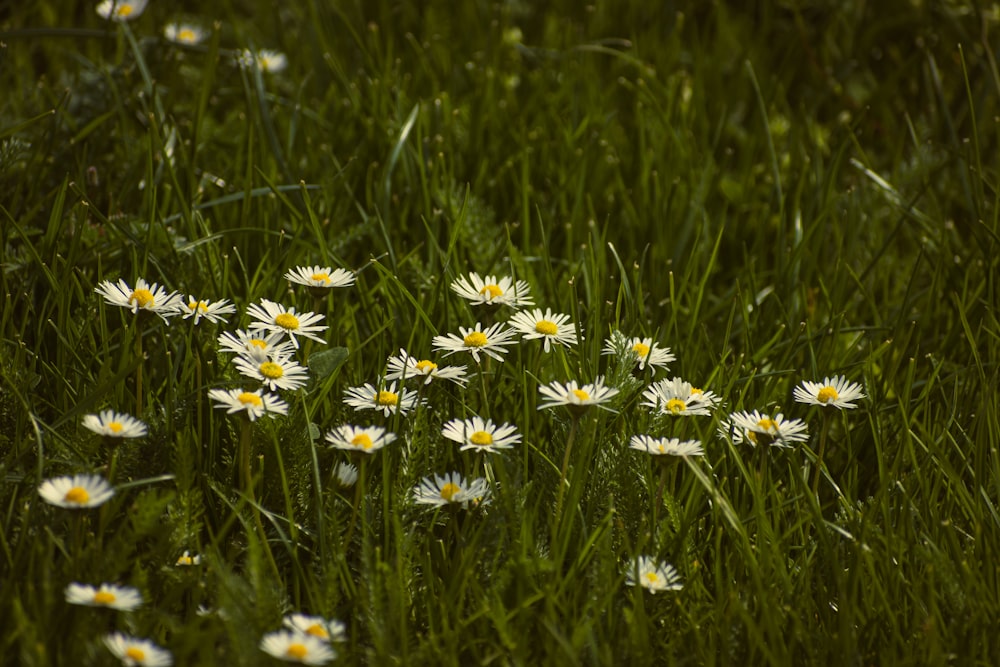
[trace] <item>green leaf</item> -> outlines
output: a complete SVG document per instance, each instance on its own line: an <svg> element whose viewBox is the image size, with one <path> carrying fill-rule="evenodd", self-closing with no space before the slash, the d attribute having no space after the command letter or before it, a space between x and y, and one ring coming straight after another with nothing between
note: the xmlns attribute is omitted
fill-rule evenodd
<svg viewBox="0 0 1000 667"><path fill-rule="evenodd" d="M310 355L308 362L308 366L314 375L317 381L323 380L333 373L345 362L349 355L349 350L345 347L336 347L328 350L324 350Z"/></svg>

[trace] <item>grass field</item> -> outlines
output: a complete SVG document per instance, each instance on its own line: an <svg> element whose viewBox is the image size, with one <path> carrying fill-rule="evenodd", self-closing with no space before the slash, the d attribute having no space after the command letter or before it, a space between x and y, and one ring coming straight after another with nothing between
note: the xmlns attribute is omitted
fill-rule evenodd
<svg viewBox="0 0 1000 667"><path fill-rule="evenodd" d="M3 665L164 665L186 665L351 664L364 665L995 665L1000 659L1000 373L998 163L1000 6L935 0L736 2L252 2L156 2L110 21L92 3L42 0L0 10L0 622ZM317 290L285 277L299 266L344 284ZM408 366L400 351L464 376L423 379L428 363ZM233 313L194 318L199 301L230 303ZM238 328L256 341L275 330L268 352L236 338Z"/></svg>

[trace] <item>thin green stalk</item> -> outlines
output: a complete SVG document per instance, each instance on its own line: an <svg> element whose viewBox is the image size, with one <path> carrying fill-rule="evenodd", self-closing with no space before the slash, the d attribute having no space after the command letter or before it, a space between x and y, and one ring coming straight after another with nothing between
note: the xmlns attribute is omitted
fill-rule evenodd
<svg viewBox="0 0 1000 667"><path fill-rule="evenodd" d="M569 432L567 436L567 442L561 469L559 488L557 496L557 503L554 518L554 526L556 529L560 525L562 505L567 481L567 475L571 453L579 421L581 415L574 412Z"/></svg>
<svg viewBox="0 0 1000 667"><path fill-rule="evenodd" d="M819 449L817 453L816 464L811 488L813 495L817 494L823 462L830 423L830 411L823 409L823 423L820 438Z"/></svg>

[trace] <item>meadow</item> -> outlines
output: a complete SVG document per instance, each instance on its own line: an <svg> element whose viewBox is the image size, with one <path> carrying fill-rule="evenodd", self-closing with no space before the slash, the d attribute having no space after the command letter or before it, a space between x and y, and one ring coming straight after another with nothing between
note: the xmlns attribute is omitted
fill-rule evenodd
<svg viewBox="0 0 1000 667"><path fill-rule="evenodd" d="M1000 659L1000 352L997 3L934 0L737 2L395 1L83 2L40 0L0 11L0 662L4 665L915 665L996 665Z"/></svg>

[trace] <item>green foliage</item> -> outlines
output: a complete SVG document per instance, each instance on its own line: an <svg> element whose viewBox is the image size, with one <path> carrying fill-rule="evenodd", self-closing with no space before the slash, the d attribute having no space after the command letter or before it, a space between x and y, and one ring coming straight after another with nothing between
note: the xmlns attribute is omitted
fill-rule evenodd
<svg viewBox="0 0 1000 667"><path fill-rule="evenodd" d="M23 665L110 664L99 636L115 628L171 648L177 665L270 664L257 643L293 610L345 621L348 641L335 646L346 664L996 664L1000 651L994 628L1000 605L1000 462L997 135L998 66L987 37L1000 20L997 8L957 2L498 2L239 3L209 17L202 6L152 2L134 22L107 23L88 5L51 0L11 8L0 21L0 295L0 654ZM305 340L295 356L310 372L307 387L282 393L289 415L248 423L213 406L208 390L250 385L216 343L219 333L249 326L245 308L266 298L325 316L324 344ZM500 362L431 354L433 337L510 316L467 303L448 287L468 271L526 280L536 305L569 315L581 338L574 348L542 353L539 341L521 340ZM385 390L386 358L402 348L421 359L467 365L469 384L406 382L424 403L406 416L351 409L343 391L368 383ZM97 284L141 278L199 299L230 299L238 309L228 324L142 317L102 302ZM744 409L805 419L812 438L791 448L750 447L723 436L727 414ZM641 402L651 380L686 377L725 401L710 417L657 416ZM113 479L117 494L99 509L68 510L46 504L36 491L45 479L90 471ZM463 451L440 435L443 422L477 416L516 425L522 442L495 455ZM435 510L413 502L421 479L451 471L490 480L490 502ZM536 410L544 383L598 378L620 391L601 411ZM842 414L793 402L796 384L840 374L863 384L868 399ZM147 603L129 613L68 605L63 590L71 582L139 587ZM653 339L677 354L668 372L637 369L632 357L601 354L612 332ZM398 439L369 456L333 450L323 435L346 423L382 425ZM107 408L132 413L148 425L148 436L117 445L79 426L84 416ZM657 593L625 585L630 561L642 554L676 565L684 587ZM627 446L641 433L701 440L706 454L668 465ZM350 268L357 283L318 295L283 278L290 267L313 265ZM173 45L160 35L182 8L208 32L198 46ZM289 61L281 73L237 65L242 48L279 49ZM356 484L341 482L347 462L359 468ZM193 566L175 564L185 550L202 558Z"/></svg>

